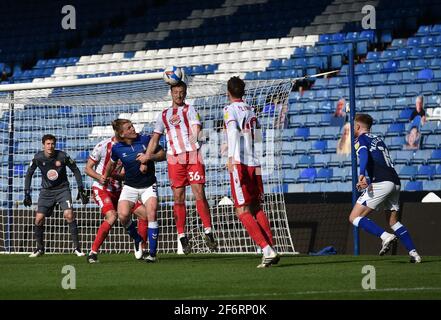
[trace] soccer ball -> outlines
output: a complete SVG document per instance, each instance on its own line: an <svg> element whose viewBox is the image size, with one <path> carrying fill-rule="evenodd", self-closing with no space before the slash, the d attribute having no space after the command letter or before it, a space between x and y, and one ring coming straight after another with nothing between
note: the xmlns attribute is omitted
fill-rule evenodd
<svg viewBox="0 0 441 320"><path fill-rule="evenodd" d="M166 83L170 85L174 85L176 84L183 79L184 75L184 71L179 67L173 66L166 68L163 73L163 78Z"/></svg>

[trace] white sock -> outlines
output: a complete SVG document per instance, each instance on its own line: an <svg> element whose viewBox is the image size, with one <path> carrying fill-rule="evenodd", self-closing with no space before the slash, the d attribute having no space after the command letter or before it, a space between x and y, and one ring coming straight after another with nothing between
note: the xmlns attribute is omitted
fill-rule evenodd
<svg viewBox="0 0 441 320"><path fill-rule="evenodd" d="M149 222L148 224L148 228L153 229L155 229L159 227L158 222L156 221L152 221L154 222Z"/></svg>
<svg viewBox="0 0 441 320"><path fill-rule="evenodd" d="M263 255L265 256L269 256L274 253L274 251L270 245L268 245L264 247L263 250Z"/></svg>
<svg viewBox="0 0 441 320"><path fill-rule="evenodd" d="M210 227L206 227L208 228L204 228L204 233L207 234L211 233L212 232L212 228Z"/></svg>
<svg viewBox="0 0 441 320"><path fill-rule="evenodd" d="M394 231L396 231L403 226L402 225L400 222L398 222L391 227L393 230Z"/></svg>
<svg viewBox="0 0 441 320"><path fill-rule="evenodd" d="M391 234L387 232L383 232L380 237L383 241L387 239L390 235L391 237Z"/></svg>

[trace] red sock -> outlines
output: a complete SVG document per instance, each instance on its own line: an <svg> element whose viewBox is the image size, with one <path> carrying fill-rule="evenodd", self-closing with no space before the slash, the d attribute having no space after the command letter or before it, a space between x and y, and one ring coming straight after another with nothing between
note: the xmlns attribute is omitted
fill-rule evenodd
<svg viewBox="0 0 441 320"><path fill-rule="evenodd" d="M92 251L97 252L98 252L100 247L106 238L109 232L112 227L107 221L104 221L99 228L92 246Z"/></svg>
<svg viewBox="0 0 441 320"><path fill-rule="evenodd" d="M174 212L175 221L178 234L180 234L185 233L186 213L186 208L185 203L175 203L173 208Z"/></svg>
<svg viewBox="0 0 441 320"><path fill-rule="evenodd" d="M251 214L250 212L243 212L239 217L240 220L244 226L250 236L254 241L257 245L259 245L262 249L268 245L268 244L257 222Z"/></svg>
<svg viewBox="0 0 441 320"><path fill-rule="evenodd" d="M255 216L258 224L261 229L266 240L269 244L271 246L273 246L273 237L269 221L263 209L259 209Z"/></svg>
<svg viewBox="0 0 441 320"><path fill-rule="evenodd" d="M203 200L196 200L196 208L199 215L202 221L204 228L210 228L211 226L211 218L209 209L208 204L208 203L205 199Z"/></svg>
<svg viewBox="0 0 441 320"><path fill-rule="evenodd" d="M137 226L138 230L138 234L140 235L144 242L147 242L148 223L148 221L146 218L145 220L138 218L138 224Z"/></svg>

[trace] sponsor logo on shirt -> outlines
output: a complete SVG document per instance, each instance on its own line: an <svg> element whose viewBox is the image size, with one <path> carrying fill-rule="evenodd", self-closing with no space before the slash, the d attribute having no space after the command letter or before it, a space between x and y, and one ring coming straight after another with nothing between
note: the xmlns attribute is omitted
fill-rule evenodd
<svg viewBox="0 0 441 320"><path fill-rule="evenodd" d="M47 172L47 177L50 181L54 181L58 179L58 172L56 170L52 169Z"/></svg>

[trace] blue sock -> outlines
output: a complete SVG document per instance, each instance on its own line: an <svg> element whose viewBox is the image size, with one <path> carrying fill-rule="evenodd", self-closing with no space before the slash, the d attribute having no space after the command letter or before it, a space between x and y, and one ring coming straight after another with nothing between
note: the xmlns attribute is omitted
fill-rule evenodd
<svg viewBox="0 0 441 320"><path fill-rule="evenodd" d="M399 222L398 222L392 226L393 231L394 229L394 234L398 237L401 242L409 252L413 250L415 250L415 246L408 231L406 227L404 226Z"/></svg>
<svg viewBox="0 0 441 320"><path fill-rule="evenodd" d="M356 226L361 228L367 232L378 237L382 237L380 236L386 231L380 227L374 223L374 222L366 217L361 218L359 217L355 219L354 218L353 224Z"/></svg>
<svg viewBox="0 0 441 320"><path fill-rule="evenodd" d="M134 243L138 243L142 242L142 238L140 236L137 231L137 226L135 222L131 221L130 222L128 226L125 226L126 229L131 238L136 242Z"/></svg>
<svg viewBox="0 0 441 320"><path fill-rule="evenodd" d="M158 238L159 230L158 222L156 221L154 222L149 222L148 227L149 250L149 254L153 257L156 256L157 248L157 242Z"/></svg>

